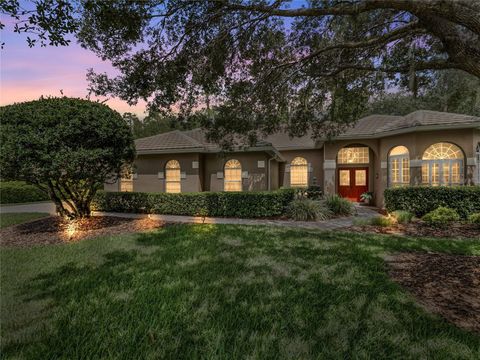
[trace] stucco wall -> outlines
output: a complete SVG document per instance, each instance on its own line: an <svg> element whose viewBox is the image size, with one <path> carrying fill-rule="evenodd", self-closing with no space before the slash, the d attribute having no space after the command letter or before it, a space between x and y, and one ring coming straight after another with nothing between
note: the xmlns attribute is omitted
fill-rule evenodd
<svg viewBox="0 0 480 360"><path fill-rule="evenodd" d="M310 170L308 174L308 185L314 185L323 186L323 178L324 174L323 167L323 149L313 149L311 150L297 150L281 151L281 155L287 161L280 168L279 176L281 177L280 186L289 187L290 185L290 173L288 169L288 166L295 157L302 157L306 159L309 165Z"/></svg>
<svg viewBox="0 0 480 360"><path fill-rule="evenodd" d="M267 183L267 169L269 156L264 152L235 152L237 153L219 154L205 154L204 161L204 173L205 191L224 191L224 180L223 176L224 170L224 164L231 159L237 159L241 164L242 168L242 172L248 172L248 177L242 179L242 191L254 191L265 190L268 188ZM259 169L258 165L258 161L264 161L264 167Z"/></svg>

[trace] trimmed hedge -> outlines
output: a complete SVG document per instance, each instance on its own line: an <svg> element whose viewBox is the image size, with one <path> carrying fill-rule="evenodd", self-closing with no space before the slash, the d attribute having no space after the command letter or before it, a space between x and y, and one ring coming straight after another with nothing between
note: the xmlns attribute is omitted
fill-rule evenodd
<svg viewBox="0 0 480 360"><path fill-rule="evenodd" d="M389 212L397 210L404 210L409 211L420 217L440 207L447 207L457 211L461 218L466 219L468 215L476 212L480 212L480 186L435 187L425 186L419 186L415 187L403 187L386 189L384 193L385 203L386 208Z"/></svg>
<svg viewBox="0 0 480 360"><path fill-rule="evenodd" d="M282 189L277 191L263 192L207 192L174 194L164 193L120 192L99 192L93 202L92 209L97 211L143 213L198 216L256 218L278 216L285 213L286 208L293 199L295 191L291 189Z"/></svg>
<svg viewBox="0 0 480 360"><path fill-rule="evenodd" d="M22 203L40 201L45 201L49 200L49 196L37 188L33 185L26 184L25 182L17 181L7 181L9 182L2 181L0 184L0 203L3 204Z"/></svg>

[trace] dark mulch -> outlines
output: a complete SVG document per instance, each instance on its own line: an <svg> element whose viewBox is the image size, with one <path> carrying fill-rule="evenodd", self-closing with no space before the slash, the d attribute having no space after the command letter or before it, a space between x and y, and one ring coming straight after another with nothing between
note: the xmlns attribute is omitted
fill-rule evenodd
<svg viewBox="0 0 480 360"><path fill-rule="evenodd" d="M103 235L111 235L128 233L149 230L164 226L164 222L147 218L137 219L103 216L99 216L77 221L71 221L65 220L59 217L49 217L5 228L0 230L0 244L4 246L26 247L36 245L55 244L76 241Z"/></svg>
<svg viewBox="0 0 480 360"><path fill-rule="evenodd" d="M430 253L402 253L387 259L390 269L390 274L393 279L411 292L414 296L427 310L440 315L457 326L472 331L480 332L480 256L465 256Z"/></svg>
<svg viewBox="0 0 480 360"><path fill-rule="evenodd" d="M368 232L386 234L403 235L421 237L455 238L480 238L480 228L478 225L457 223L449 225L448 227L433 227L421 222L414 222L407 224L396 224L391 226L385 227L370 225L355 225L348 228L349 230L359 232Z"/></svg>

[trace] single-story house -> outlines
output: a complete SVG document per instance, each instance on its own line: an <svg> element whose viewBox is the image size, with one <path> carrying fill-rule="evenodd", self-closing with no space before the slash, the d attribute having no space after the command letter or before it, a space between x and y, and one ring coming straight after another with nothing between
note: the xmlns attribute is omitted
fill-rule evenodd
<svg viewBox="0 0 480 360"><path fill-rule="evenodd" d="M314 185L320 186L328 194L336 193L357 202L363 192L373 192L376 205L381 206L383 202L383 190L388 187L408 185L465 185L480 184L480 117L421 110L403 116L371 115L358 120L355 125L332 140L313 139L309 136L290 138L287 134L277 133L262 140L252 147L235 149L225 154L216 144L208 142L201 129L182 131L177 130L136 140L137 155L133 176L105 185L105 191L176 192L273 190L282 187L304 187Z"/></svg>

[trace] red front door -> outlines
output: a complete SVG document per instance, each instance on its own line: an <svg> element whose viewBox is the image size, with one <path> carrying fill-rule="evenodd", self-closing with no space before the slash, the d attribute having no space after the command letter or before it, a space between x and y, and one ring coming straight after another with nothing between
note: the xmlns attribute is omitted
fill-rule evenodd
<svg viewBox="0 0 480 360"><path fill-rule="evenodd" d="M360 201L360 195L363 193L368 191L368 167L357 167L353 168L338 168L338 192L340 196L347 198L352 201Z"/></svg>

